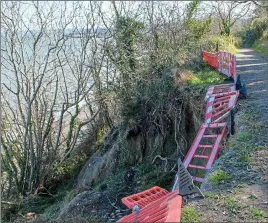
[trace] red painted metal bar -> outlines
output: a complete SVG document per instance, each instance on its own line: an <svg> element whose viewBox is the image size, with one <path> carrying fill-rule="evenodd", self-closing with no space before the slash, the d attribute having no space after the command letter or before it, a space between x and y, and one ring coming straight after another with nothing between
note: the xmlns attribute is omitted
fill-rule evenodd
<svg viewBox="0 0 268 223"><path fill-rule="evenodd" d="M196 137L185 158L183 163L186 169L187 168L198 169L202 170L206 170L210 169L218 154L221 148L221 144L226 132L227 124L225 123L215 123L211 124L203 124L200 129ZM195 158L207 160L206 162L200 165L192 163L193 162ZM213 142L209 142L213 144L204 144L200 142L207 138L213 138L216 140ZM202 182L202 178L200 177L193 176L193 180L195 181ZM220 133L218 134L212 133L213 129L220 129ZM203 148L201 154L197 154L199 148ZM204 150L209 149L208 154L204 155ZM210 132L212 137L206 137L210 135Z"/></svg>
<svg viewBox="0 0 268 223"><path fill-rule="evenodd" d="M181 211L182 201L182 197L178 195L178 190L173 191L175 192L171 192L160 198L148 204L140 210L124 217L118 220L117 222L180 222Z"/></svg>
<svg viewBox="0 0 268 223"><path fill-rule="evenodd" d="M216 95L214 94L218 94L232 92L236 91L236 89L235 84L221 84L223 85L218 85L210 86L208 89L205 99L205 101L207 101L209 97Z"/></svg>
<svg viewBox="0 0 268 223"><path fill-rule="evenodd" d="M164 189L157 186L156 186L142 192L125 197L121 199L122 203L126 205L127 207L131 209L136 205L137 205L141 208L145 206L149 203L153 201L157 200L162 197L163 197L169 193L168 191Z"/></svg>
<svg viewBox="0 0 268 223"><path fill-rule="evenodd" d="M206 129L203 124L202 126L197 134L196 138L195 138L194 142L190 148L183 162L183 163L185 167L186 168L187 168L191 161L202 139L203 134L204 135Z"/></svg>
<svg viewBox="0 0 268 223"><path fill-rule="evenodd" d="M205 122L208 123L212 123L224 121L225 117L226 119L228 115L230 110L235 107L237 101L239 96L239 91L232 91L234 92L230 92L222 93L218 95L214 95L214 96L209 98L207 104L206 109Z"/></svg>
<svg viewBox="0 0 268 223"><path fill-rule="evenodd" d="M202 51L203 60L207 62L212 68L217 69L218 69L218 53L210 53L206 51Z"/></svg>

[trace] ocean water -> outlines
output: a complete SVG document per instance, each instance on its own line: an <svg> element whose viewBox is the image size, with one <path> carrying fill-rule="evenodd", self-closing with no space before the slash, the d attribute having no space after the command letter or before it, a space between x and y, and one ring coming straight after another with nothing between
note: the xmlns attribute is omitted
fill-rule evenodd
<svg viewBox="0 0 268 223"><path fill-rule="evenodd" d="M59 55L62 59L64 73L67 84L67 90L70 98L74 97L77 86L77 80L78 76L73 74L72 69L73 69L75 74L80 68L73 62L81 60L81 46L86 39L77 38L77 34L67 30L66 35L68 39L61 48L59 46L51 55L50 63L47 68L48 72L46 72L43 81L43 86L49 83L51 87L46 87L47 94L52 96L55 91L55 73L57 73L59 78L59 88L64 89L64 76L60 67L55 67L58 65L53 60L57 61L56 53L59 49L60 51ZM32 78L32 70L34 58L33 49L34 39L29 35L23 36L19 36L22 41L22 45L20 45L18 41L15 41L15 49L18 61L22 61L22 57L23 57L26 67L25 77L19 73L19 83L26 83L26 78ZM2 59L1 74L1 86L4 90L3 84L6 84L10 88L15 91L17 87L15 83L15 73L9 61ZM92 50L92 43L89 42L86 52L89 58L81 65L85 71L83 77L87 79L86 87L89 87L93 85L94 81L90 71L90 67L91 63L90 59ZM38 46L36 56L38 63L44 63L48 54L48 50L51 45L48 39L42 38ZM2 32L1 38L2 58L7 58L10 54L10 38L6 36ZM99 29L98 34L98 44L102 44L103 38L108 34L104 29ZM10 103L15 107L17 107L15 96L9 93L6 93ZM63 100L64 102L64 94L59 94L57 99L58 103L58 110L61 106ZM83 108L86 104L85 100L82 100L79 104L79 108ZM75 105L69 109L70 113L74 114L75 110ZM24 72L24 67L22 63L16 65ZM54 116L59 117L60 112L56 112ZM35 72L40 72L37 67L36 65ZM70 66L66 65L69 61ZM90 32L87 36L92 35ZM45 66L41 65L41 69Z"/></svg>

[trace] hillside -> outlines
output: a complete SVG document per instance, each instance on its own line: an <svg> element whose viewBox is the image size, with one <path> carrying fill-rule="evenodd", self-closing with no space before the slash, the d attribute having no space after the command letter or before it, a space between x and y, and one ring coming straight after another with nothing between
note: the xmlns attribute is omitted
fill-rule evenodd
<svg viewBox="0 0 268 223"><path fill-rule="evenodd" d="M218 221L267 221L267 117L268 99L267 37L268 25L266 4L258 1L231 2L193 0L188 2L143 1L125 2L116 1L42 2L5 1L1 6L1 136L1 220L8 222L29 222L95 221L115 222L132 212L120 201L124 197L138 193L154 186L159 186L169 194L173 189L174 179L178 171L177 162L181 159L196 185L205 195L204 199L186 202L184 197L182 208L176 209L176 221L189 222L213 220ZM210 90L213 85L220 85L218 94ZM176 194L177 201L183 198Z"/></svg>

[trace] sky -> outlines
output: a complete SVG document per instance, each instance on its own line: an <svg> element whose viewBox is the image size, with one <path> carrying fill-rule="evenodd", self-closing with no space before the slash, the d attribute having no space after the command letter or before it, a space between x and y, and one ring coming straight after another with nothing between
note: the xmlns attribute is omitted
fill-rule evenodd
<svg viewBox="0 0 268 223"><path fill-rule="evenodd" d="M32 26L33 30L35 25L34 25L36 21L31 21L31 17L36 13L35 7L33 6L32 2L28 1L23 1L19 3L16 4L20 4L19 7L27 23L27 25ZM35 1L36 5L40 7L41 10L47 10L47 12L52 5L52 9L54 3L59 3L63 8L64 2L66 2L67 7L66 8L65 15L69 15L73 10L74 6L78 4L75 1ZM101 3L102 12L104 12L105 13L107 17L111 16L114 14L114 10L111 1L99 1L99 3ZM131 12L138 8L139 6L143 1L124 1L125 5L128 11ZM177 1L179 4L179 9L177 10L182 10L189 1ZM90 2L88 1L79 1L78 5L79 4L80 4L84 7L90 7ZM162 1L162 3L167 5L172 5L175 1ZM13 3L5 0L3 4L1 10L4 8L3 5L7 4L10 5ZM55 12L55 15L60 15L60 7L56 6L58 7ZM123 1L115 1L118 8L120 10L119 4L123 2ZM70 23L69 28L73 27ZM97 4L93 1L92 0L93 4ZM153 2L158 3L158 0ZM98 21L95 22L98 23Z"/></svg>
<svg viewBox="0 0 268 223"><path fill-rule="evenodd" d="M64 8L64 3L66 3L66 10L64 10L64 15L67 16L74 12L74 7L80 4L80 7L84 7L84 12L86 13L90 12L90 1L81 1L77 2L73 1L35 1L36 5L40 7L41 11L42 10L50 11L49 10L51 6L55 10L54 15L59 17L61 13L61 7ZM18 4L20 9L23 14L23 18L25 18L25 24L34 30L38 27L36 23L38 22L35 18L31 18L36 12L35 8L32 3L33 2L27 1L23 1ZM92 1L92 4L101 4L101 8L102 12L104 12L106 20L107 25L110 26L109 21L113 21L108 18L114 15L114 9L112 5L111 1L100 1L97 3L94 1ZM185 7L191 1L154 1L154 4L164 4L168 7L172 7L176 4L175 10L182 13ZM118 8L120 10L119 5L124 2L128 12L140 12L136 9L142 4L140 3L146 4L142 1L115 1ZM214 1L202 1L200 6L201 10L199 12L199 16L201 17L208 13L213 12L211 5ZM83 25L86 23L84 14L76 16L80 21L77 23ZM99 16L95 18L99 18L95 21L96 27L103 27L103 24ZM9 6L12 2L5 1L2 6L3 11L3 5L8 4ZM73 23L67 25L70 29L74 27ZM235 9L238 13L242 6ZM138 13L136 19L139 20L139 16ZM155 7L155 11L157 11L157 7ZM53 5L55 3L58 5Z"/></svg>

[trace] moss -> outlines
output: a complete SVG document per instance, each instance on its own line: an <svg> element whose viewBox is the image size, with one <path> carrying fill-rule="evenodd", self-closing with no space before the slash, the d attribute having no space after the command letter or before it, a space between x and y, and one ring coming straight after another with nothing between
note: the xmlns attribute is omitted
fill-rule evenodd
<svg viewBox="0 0 268 223"><path fill-rule="evenodd" d="M104 136L108 133L109 129L105 127L101 128L98 132L97 137L97 142L103 143L104 139Z"/></svg>
<svg viewBox="0 0 268 223"><path fill-rule="evenodd" d="M196 212L198 211L190 207L186 207L182 209L181 223L182 222L200 222L200 217L198 212Z"/></svg>

